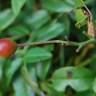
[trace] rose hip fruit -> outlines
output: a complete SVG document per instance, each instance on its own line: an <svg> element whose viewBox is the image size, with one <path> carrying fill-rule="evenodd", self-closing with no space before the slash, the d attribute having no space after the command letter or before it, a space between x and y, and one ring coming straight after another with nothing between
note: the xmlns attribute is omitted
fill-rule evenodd
<svg viewBox="0 0 96 96"><path fill-rule="evenodd" d="M15 51L17 46L17 43L7 38L4 38L0 39L0 56L3 57L7 58L11 56Z"/></svg>

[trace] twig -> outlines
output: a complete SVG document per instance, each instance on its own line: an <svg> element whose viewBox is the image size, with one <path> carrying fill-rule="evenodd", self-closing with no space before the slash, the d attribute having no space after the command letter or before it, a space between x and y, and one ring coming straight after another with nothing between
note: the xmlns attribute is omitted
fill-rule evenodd
<svg viewBox="0 0 96 96"><path fill-rule="evenodd" d="M81 41L81 45L80 43L78 47L76 50L76 52L79 52L80 50L81 49L86 45L88 44L96 41L93 37L92 39L82 42Z"/></svg>
<svg viewBox="0 0 96 96"><path fill-rule="evenodd" d="M70 46L77 46L78 47L76 51L77 52L79 52L82 47L90 43L95 42L96 42L96 40L93 38L86 41L82 42L75 42L69 41L55 40L50 41L36 42L26 43L22 43L18 44L18 47L31 46L45 45L48 44L58 44Z"/></svg>
<svg viewBox="0 0 96 96"><path fill-rule="evenodd" d="M92 14L86 5L83 0L81 0L81 1L89 15L89 20L92 21Z"/></svg>
<svg viewBox="0 0 96 96"><path fill-rule="evenodd" d="M26 46L31 46L29 45L34 46L40 45L51 44L58 44L65 45L63 44L68 45L75 46L79 46L79 43L75 42L68 41L56 40L51 40L53 41L49 41L37 42L28 43L24 43L18 44L19 47Z"/></svg>
<svg viewBox="0 0 96 96"><path fill-rule="evenodd" d="M82 66L80 67L86 66L92 62L92 61L96 60L96 55L93 55L91 58L86 60L77 66Z"/></svg>
<svg viewBox="0 0 96 96"><path fill-rule="evenodd" d="M24 79L27 84L30 85L30 86L35 93L39 96L40 96L41 92L38 87L37 83L33 81L32 80L32 79L29 74L25 65L24 64L21 68L21 72Z"/></svg>

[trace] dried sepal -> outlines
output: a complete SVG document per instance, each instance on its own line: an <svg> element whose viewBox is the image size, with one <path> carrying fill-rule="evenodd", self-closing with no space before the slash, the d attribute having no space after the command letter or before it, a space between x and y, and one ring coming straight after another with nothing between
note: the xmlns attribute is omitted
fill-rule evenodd
<svg viewBox="0 0 96 96"><path fill-rule="evenodd" d="M88 20L87 24L88 28L87 34L89 35L87 36L94 38L95 36L95 32L93 22Z"/></svg>

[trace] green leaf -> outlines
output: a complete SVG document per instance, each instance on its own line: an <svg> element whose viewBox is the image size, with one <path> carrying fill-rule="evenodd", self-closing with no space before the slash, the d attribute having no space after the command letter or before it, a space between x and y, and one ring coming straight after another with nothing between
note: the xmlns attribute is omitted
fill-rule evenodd
<svg viewBox="0 0 96 96"><path fill-rule="evenodd" d="M27 11L33 12L34 10L34 4L36 4L35 0L27 0L26 3Z"/></svg>
<svg viewBox="0 0 96 96"><path fill-rule="evenodd" d="M11 0L12 9L15 15L17 16L21 10L21 9L26 2L28 0Z"/></svg>
<svg viewBox="0 0 96 96"><path fill-rule="evenodd" d="M14 80L13 84L14 94L14 96L29 96L27 92L27 88L25 82L24 84L24 80L20 77L18 77Z"/></svg>
<svg viewBox="0 0 96 96"><path fill-rule="evenodd" d="M43 90L47 93L48 96L65 96L64 93L65 92L59 92L54 89L51 84L44 82L46 83L42 82L42 86L41 84Z"/></svg>
<svg viewBox="0 0 96 96"><path fill-rule="evenodd" d="M67 16L66 14L62 16L59 20L59 22L64 24L64 29L65 29L62 34L62 37L69 36L70 32L70 21L68 15ZM65 26L66 26L66 27L65 28Z"/></svg>
<svg viewBox="0 0 96 96"><path fill-rule="evenodd" d="M12 27L8 29L8 34L10 34L12 36L23 36L29 33L28 27L27 29L25 26L21 25L17 26L19 25Z"/></svg>
<svg viewBox="0 0 96 96"><path fill-rule="evenodd" d="M76 20L79 22L83 20L84 18L85 20L86 15L85 17L84 13L82 9L77 9L76 11L75 9Z"/></svg>
<svg viewBox="0 0 96 96"><path fill-rule="evenodd" d="M25 17L25 21L29 26L34 28L37 29L41 27L45 24L50 20L50 17L47 11L45 10L41 10L34 12L32 16L28 16L26 19Z"/></svg>
<svg viewBox="0 0 96 96"><path fill-rule="evenodd" d="M51 53L46 50L42 48L36 47L37 48L32 48L28 50L28 53L27 51L25 58L24 56L25 62L31 63L36 62L38 62L43 60L47 60L51 58L52 57Z"/></svg>
<svg viewBox="0 0 96 96"><path fill-rule="evenodd" d="M44 61L46 62L41 62L37 64L36 63L36 68L37 76L42 80L44 80L48 74L49 69L51 65L51 61Z"/></svg>
<svg viewBox="0 0 96 96"><path fill-rule="evenodd" d="M73 9L75 4L74 0L42 0L42 6L50 11L57 12L69 12L73 10L71 9Z"/></svg>
<svg viewBox="0 0 96 96"><path fill-rule="evenodd" d="M13 76L17 70L18 70L22 63L22 58L17 58L12 62L11 63L6 70L6 77L7 81L6 79L7 87L9 85L11 81Z"/></svg>
<svg viewBox="0 0 96 96"><path fill-rule="evenodd" d="M0 31L2 31L6 28L11 24L13 23L16 17L13 13L12 10L8 9L5 10L1 12L0 13Z"/></svg>
<svg viewBox="0 0 96 96"><path fill-rule="evenodd" d="M50 51L50 52L54 50L54 44L49 45L51 44L47 45L46 45L42 48L44 48L49 51Z"/></svg>
<svg viewBox="0 0 96 96"><path fill-rule="evenodd" d="M64 29L65 29L63 23L56 23L52 24L48 26L46 26L42 28L35 32L36 38L35 36L36 40L37 41L46 41L54 38L58 36L62 33L63 33ZM38 36L38 34L39 34L39 35Z"/></svg>
<svg viewBox="0 0 96 96"><path fill-rule="evenodd" d="M91 89L87 91L79 92L75 95L77 96L94 96L94 93Z"/></svg>
<svg viewBox="0 0 96 96"><path fill-rule="evenodd" d="M76 26L79 27L80 27L85 24L85 19L86 21L87 15L86 17L82 9L76 9L75 12L76 22L77 20Z"/></svg>
<svg viewBox="0 0 96 96"><path fill-rule="evenodd" d="M3 67L4 67L7 60L6 58L2 57L0 57L0 81L2 79L3 75Z"/></svg>
<svg viewBox="0 0 96 96"><path fill-rule="evenodd" d="M75 2L75 7L78 8L76 7L80 7L84 6L84 5L83 1L85 0L74 0Z"/></svg>
<svg viewBox="0 0 96 96"><path fill-rule="evenodd" d="M93 89L96 94L96 77L93 83Z"/></svg>
<svg viewBox="0 0 96 96"><path fill-rule="evenodd" d="M66 87L69 86L70 86L75 90L79 92L80 91L85 91L89 89L92 85L94 76L93 72L85 68L81 67L65 67L67 68L62 68L55 71L52 77L52 83L54 88L58 91L65 91Z"/></svg>
<svg viewBox="0 0 96 96"><path fill-rule="evenodd" d="M79 8L84 6L84 2L80 0L42 0L42 6L48 10L54 12L69 12L73 10L74 9Z"/></svg>

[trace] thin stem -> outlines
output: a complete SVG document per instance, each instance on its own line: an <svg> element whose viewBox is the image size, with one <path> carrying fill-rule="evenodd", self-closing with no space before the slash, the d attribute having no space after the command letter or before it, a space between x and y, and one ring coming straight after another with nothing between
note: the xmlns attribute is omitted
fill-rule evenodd
<svg viewBox="0 0 96 96"><path fill-rule="evenodd" d="M86 41L82 42L75 42L69 41L55 40L50 41L36 42L26 43L22 43L18 44L18 47L27 46L35 46L49 44L58 44L72 46L77 46L78 47L76 51L77 52L79 52L80 49L87 44L94 42L96 42L96 40L93 38Z"/></svg>
<svg viewBox="0 0 96 96"><path fill-rule="evenodd" d="M88 44L96 41L93 37L92 39L86 40L88 41L81 42L81 44L79 44L79 46L76 51L77 52L81 51L79 50L83 48L82 47Z"/></svg>
<svg viewBox="0 0 96 96"><path fill-rule="evenodd" d="M93 38L91 39L81 43L82 45L82 47L90 43L95 42L96 42L96 40Z"/></svg>
<svg viewBox="0 0 96 96"><path fill-rule="evenodd" d="M29 45L34 46L39 45L52 44L60 44L65 45L63 44L68 45L79 46L79 43L70 41L71 42L67 41L57 40L51 40L53 41L49 41L37 42L28 43L24 43L18 44L19 47L26 46L31 46Z"/></svg>
<svg viewBox="0 0 96 96"><path fill-rule="evenodd" d="M83 0L81 0L81 1L89 15L89 18L92 22L92 14L86 5Z"/></svg>
<svg viewBox="0 0 96 96"><path fill-rule="evenodd" d="M86 66L96 59L96 55L94 55L94 57L93 55L91 59L89 59L85 60L85 61L78 65L78 66L82 66L80 67L85 66Z"/></svg>
<svg viewBox="0 0 96 96"><path fill-rule="evenodd" d="M21 71L23 77L25 81L29 86L30 84L30 86L35 93L40 96L41 93L36 82L32 81L32 78L30 76L28 71L27 70L26 66L24 66L26 65L22 66Z"/></svg>

